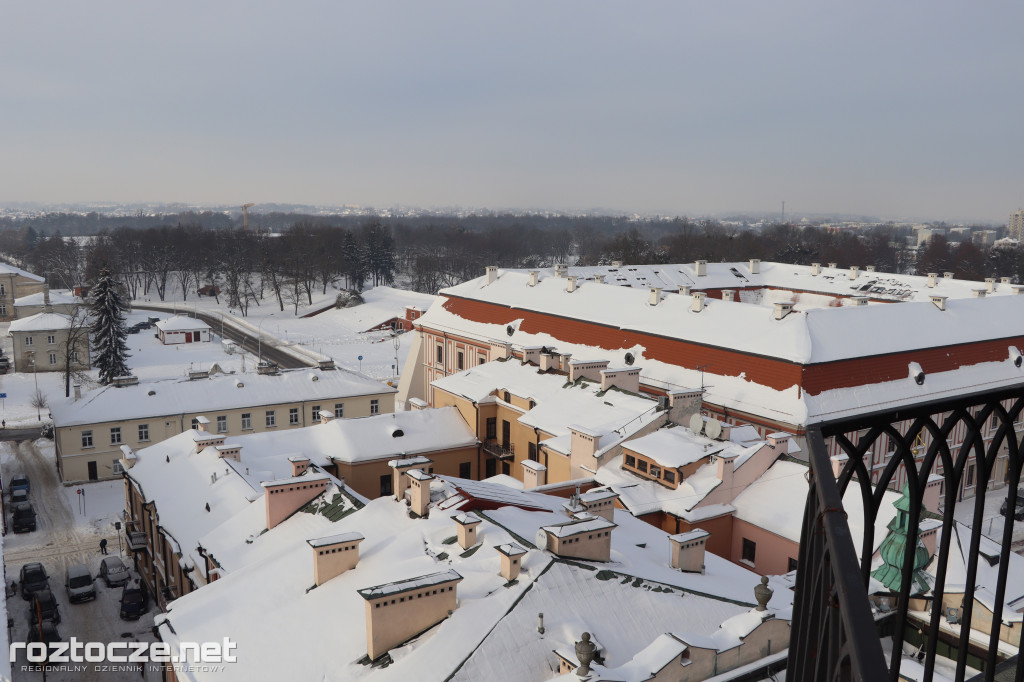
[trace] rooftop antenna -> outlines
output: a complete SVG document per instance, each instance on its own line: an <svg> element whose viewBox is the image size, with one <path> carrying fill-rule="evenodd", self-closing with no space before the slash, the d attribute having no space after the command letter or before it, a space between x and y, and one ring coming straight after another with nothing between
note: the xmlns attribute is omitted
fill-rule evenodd
<svg viewBox="0 0 1024 682"><path fill-rule="evenodd" d="M700 371L701 375L701 390L704 391L707 386L705 385L704 378L705 369L711 366L710 364L707 364L696 367L696 370Z"/></svg>

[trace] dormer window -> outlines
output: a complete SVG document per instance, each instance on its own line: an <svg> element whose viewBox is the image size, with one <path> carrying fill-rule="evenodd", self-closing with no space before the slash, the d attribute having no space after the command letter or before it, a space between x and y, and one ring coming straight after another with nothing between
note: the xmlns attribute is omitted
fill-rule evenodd
<svg viewBox="0 0 1024 682"><path fill-rule="evenodd" d="M504 391L503 395L503 399L506 403L510 403L511 401L511 396L509 391Z"/></svg>

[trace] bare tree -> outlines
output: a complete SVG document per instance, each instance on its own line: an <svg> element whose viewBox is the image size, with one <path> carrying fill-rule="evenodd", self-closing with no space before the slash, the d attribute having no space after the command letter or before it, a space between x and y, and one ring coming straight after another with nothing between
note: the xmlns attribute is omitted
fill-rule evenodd
<svg viewBox="0 0 1024 682"><path fill-rule="evenodd" d="M61 374L65 390L65 397L70 397L72 382L81 382L90 380L87 373L88 363L82 360L82 353L88 358L90 324L87 311L84 307L80 307L71 317L66 340L61 345L58 350L61 364Z"/></svg>

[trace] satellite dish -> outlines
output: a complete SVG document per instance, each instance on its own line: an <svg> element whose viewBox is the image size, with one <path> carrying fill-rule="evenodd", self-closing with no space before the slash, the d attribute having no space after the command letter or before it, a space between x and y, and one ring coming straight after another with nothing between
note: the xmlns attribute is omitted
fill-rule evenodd
<svg viewBox="0 0 1024 682"><path fill-rule="evenodd" d="M704 423L702 415L700 413L696 413L691 416L689 423L689 427L692 432L699 435L704 427Z"/></svg>
<svg viewBox="0 0 1024 682"><path fill-rule="evenodd" d="M538 549L547 550L547 540L548 536L546 531L541 528L537 532L535 536L535 544Z"/></svg>
<svg viewBox="0 0 1024 682"><path fill-rule="evenodd" d="M708 437L712 439L716 439L722 434L722 424L716 419L713 418L707 422L705 432Z"/></svg>

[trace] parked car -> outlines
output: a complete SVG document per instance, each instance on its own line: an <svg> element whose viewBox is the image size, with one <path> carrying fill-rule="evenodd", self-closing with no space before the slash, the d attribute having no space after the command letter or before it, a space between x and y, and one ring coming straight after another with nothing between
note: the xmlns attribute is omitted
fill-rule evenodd
<svg viewBox="0 0 1024 682"><path fill-rule="evenodd" d="M30 480L26 475L21 474L11 477L8 488L12 493L17 490L24 490L26 494L30 493Z"/></svg>
<svg viewBox="0 0 1024 682"><path fill-rule="evenodd" d="M23 489L19 489L11 492L10 499L11 497L11 504L14 505L24 502L28 502L28 493Z"/></svg>
<svg viewBox="0 0 1024 682"><path fill-rule="evenodd" d="M122 591L119 613L121 619L126 620L138 620L147 610L147 593L144 585L138 579L132 583L125 586Z"/></svg>
<svg viewBox="0 0 1024 682"><path fill-rule="evenodd" d="M9 372L10 368L10 360L5 356L0 356L0 374L5 374Z"/></svg>
<svg viewBox="0 0 1024 682"><path fill-rule="evenodd" d="M60 615L57 602L52 592L48 588L35 593L31 601L29 608L29 621L32 626L36 626L40 618L45 621L51 621L56 624L60 622Z"/></svg>
<svg viewBox="0 0 1024 682"><path fill-rule="evenodd" d="M70 603L95 599L96 595L94 584L94 580L89 569L84 565L79 564L69 567L66 574L65 586Z"/></svg>
<svg viewBox="0 0 1024 682"><path fill-rule="evenodd" d="M23 565L20 571L20 588L23 599L28 600L38 591L49 589L49 578L43 565L37 562L34 562Z"/></svg>
<svg viewBox="0 0 1024 682"><path fill-rule="evenodd" d="M108 556L103 559L100 566L99 577L103 579L107 587L115 587L124 585L129 582L131 576L128 569L119 557Z"/></svg>
<svg viewBox="0 0 1024 682"><path fill-rule="evenodd" d="M1024 520L1024 491L1018 491L1015 507L1014 519L1018 521ZM1005 517L1008 516L1007 510L1009 499L1008 497L1003 500L999 513Z"/></svg>
<svg viewBox="0 0 1024 682"><path fill-rule="evenodd" d="M51 621L43 620L41 625L37 624L29 628L28 642L42 642L48 645L52 643L63 641L55 623ZM49 657L57 652L47 647L47 661Z"/></svg>
<svg viewBox="0 0 1024 682"><path fill-rule="evenodd" d="M13 505L13 510L12 529L15 533L35 531L37 527L36 520L36 516L31 504L27 502L21 502Z"/></svg>

